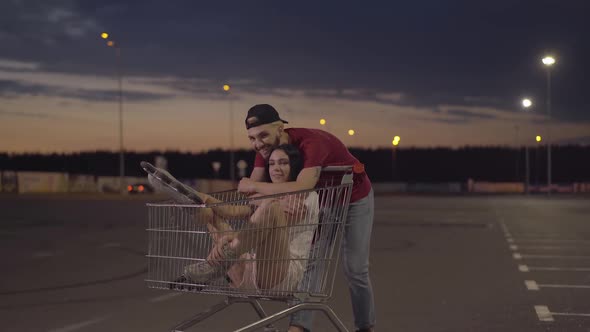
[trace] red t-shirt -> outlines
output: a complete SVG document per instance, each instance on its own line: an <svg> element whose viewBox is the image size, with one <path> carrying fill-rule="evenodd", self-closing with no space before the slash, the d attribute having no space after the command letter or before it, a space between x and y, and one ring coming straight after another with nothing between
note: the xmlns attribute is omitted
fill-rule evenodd
<svg viewBox="0 0 590 332"><path fill-rule="evenodd" d="M289 143L297 147L301 152L304 162L304 168L315 167L355 165L361 164L348 150L344 144L335 136L327 132L318 129L300 128L288 128L284 130L289 136ZM351 196L351 202L357 201L367 196L371 189L371 183L365 171L354 172L353 179L353 188ZM265 161L261 155L257 152L254 167L265 167Z"/></svg>

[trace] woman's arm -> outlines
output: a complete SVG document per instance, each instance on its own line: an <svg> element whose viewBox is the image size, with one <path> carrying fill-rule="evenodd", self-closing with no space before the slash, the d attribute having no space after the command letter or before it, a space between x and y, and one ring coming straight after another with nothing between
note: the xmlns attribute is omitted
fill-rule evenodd
<svg viewBox="0 0 590 332"><path fill-rule="evenodd" d="M211 206L211 208L215 214L221 217L226 219L233 218L242 218L249 217L252 213L252 208L248 205L222 204L218 206ZM205 204L215 204L222 203L224 202L211 196L207 194L202 193L198 193L198 196L202 199Z"/></svg>
<svg viewBox="0 0 590 332"><path fill-rule="evenodd" d="M311 189L315 187L320 176L321 171L321 167L309 167L302 170L297 177L296 181L281 183L274 183L258 182L253 179L248 178L244 178L239 182L238 191L246 193L260 193L264 195L268 195L288 192Z"/></svg>

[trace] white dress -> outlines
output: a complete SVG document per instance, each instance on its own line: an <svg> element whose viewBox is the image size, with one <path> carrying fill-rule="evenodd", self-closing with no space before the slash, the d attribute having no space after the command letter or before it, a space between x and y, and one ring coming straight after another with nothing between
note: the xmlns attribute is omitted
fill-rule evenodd
<svg viewBox="0 0 590 332"><path fill-rule="evenodd" d="M307 266L308 257L312 242L319 220L319 207L318 194L315 192L310 192L304 203L306 208L305 213L300 217L299 222L289 225L289 266L285 278L272 289L272 290L289 292L295 290L303 276ZM239 285L232 284L234 287L246 290L253 290L258 291L256 279L256 254L245 254L240 257L244 259L243 266L244 271L241 277L241 281ZM232 278L231 270L229 274Z"/></svg>

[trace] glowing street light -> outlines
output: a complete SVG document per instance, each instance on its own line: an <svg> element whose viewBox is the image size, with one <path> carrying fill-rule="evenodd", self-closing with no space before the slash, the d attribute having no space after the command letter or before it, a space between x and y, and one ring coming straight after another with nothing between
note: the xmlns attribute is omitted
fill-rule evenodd
<svg viewBox="0 0 590 332"><path fill-rule="evenodd" d="M554 57L550 56L545 56L542 60L543 64L547 66L550 66L556 63L556 61Z"/></svg>
<svg viewBox="0 0 590 332"><path fill-rule="evenodd" d="M526 98L522 100L522 106L526 109L527 109L532 106L532 102L531 99L527 98Z"/></svg>
<svg viewBox="0 0 590 332"><path fill-rule="evenodd" d="M224 86L223 84L223 90L227 92L228 91L229 91L231 87L229 85L225 84Z"/></svg>
<svg viewBox="0 0 590 332"><path fill-rule="evenodd" d="M393 140L392 141L392 145L395 146L399 145L400 139L400 137L399 136L395 136Z"/></svg>
<svg viewBox="0 0 590 332"><path fill-rule="evenodd" d="M542 137L539 135L538 134L535 138L536 142L541 142L542 141Z"/></svg>
<svg viewBox="0 0 590 332"><path fill-rule="evenodd" d="M353 136L355 133L356 132L352 129L349 129L348 131L348 135Z"/></svg>
<svg viewBox="0 0 590 332"><path fill-rule="evenodd" d="M327 122L326 121L323 117L321 120L320 118L320 125L325 126Z"/></svg>
<svg viewBox="0 0 590 332"><path fill-rule="evenodd" d="M105 32L104 32L102 33L101 34L101 38L106 39L109 37L109 34Z"/></svg>

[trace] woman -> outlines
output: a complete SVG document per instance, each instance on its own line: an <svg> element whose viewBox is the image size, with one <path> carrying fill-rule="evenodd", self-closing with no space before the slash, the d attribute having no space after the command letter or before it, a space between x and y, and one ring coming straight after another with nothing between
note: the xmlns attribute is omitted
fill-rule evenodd
<svg viewBox="0 0 590 332"><path fill-rule="evenodd" d="M227 274L231 287L254 290L267 289L286 291L295 289L305 270L310 247L318 220L318 196L314 191L280 196L275 198L249 199L256 205L254 212L247 206L220 206L204 209L209 229L216 243L206 262L190 265L184 269L186 282L206 282ZM267 179L274 183L281 183L295 180L303 166L303 160L297 148L284 143L271 151L266 170ZM248 223L240 231L233 231L225 219L249 217ZM207 204L222 202L206 194L198 193L199 197Z"/></svg>

